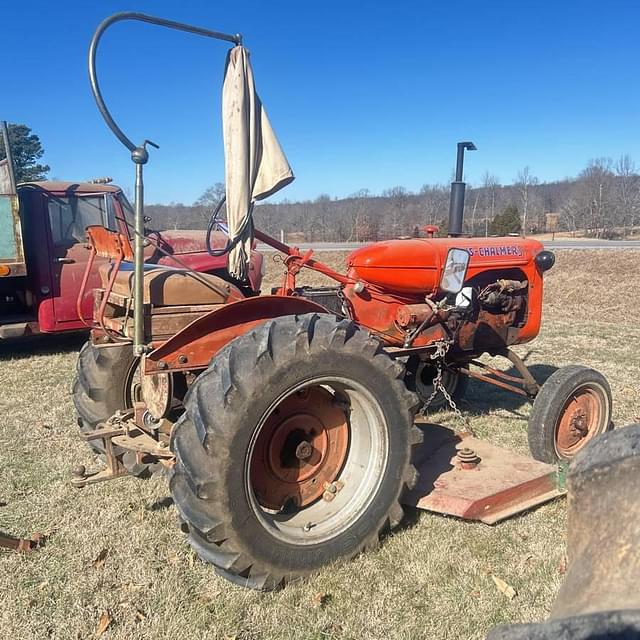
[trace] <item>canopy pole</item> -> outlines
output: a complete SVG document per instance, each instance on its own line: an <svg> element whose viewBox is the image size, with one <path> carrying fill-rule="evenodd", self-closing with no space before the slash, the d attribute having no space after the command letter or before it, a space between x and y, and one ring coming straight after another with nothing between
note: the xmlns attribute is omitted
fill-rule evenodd
<svg viewBox="0 0 640 640"><path fill-rule="evenodd" d="M159 148L155 143L145 139L141 145L134 144L118 125L107 108L99 86L96 68L96 54L98 45L103 34L114 23L127 20L140 21L209 38L230 42L236 45L242 45L242 36L238 34L232 35L136 12L120 12L112 15L101 22L97 28L90 43L88 64L91 89L99 110L107 125L118 139L131 153L131 158L135 165L135 224L136 236L134 246L134 341L133 348L135 356L140 356L149 350L144 330L143 302L144 250L144 189L143 166L148 162L149 156L146 144Z"/></svg>

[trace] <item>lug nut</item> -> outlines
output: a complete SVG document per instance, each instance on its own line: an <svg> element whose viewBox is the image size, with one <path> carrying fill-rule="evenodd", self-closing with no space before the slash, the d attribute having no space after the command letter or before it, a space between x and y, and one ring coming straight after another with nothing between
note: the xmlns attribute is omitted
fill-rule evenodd
<svg viewBox="0 0 640 640"><path fill-rule="evenodd" d="M311 444L307 441L302 441L297 445L295 453L296 457L300 460L306 460L310 458L313 452L313 448Z"/></svg>

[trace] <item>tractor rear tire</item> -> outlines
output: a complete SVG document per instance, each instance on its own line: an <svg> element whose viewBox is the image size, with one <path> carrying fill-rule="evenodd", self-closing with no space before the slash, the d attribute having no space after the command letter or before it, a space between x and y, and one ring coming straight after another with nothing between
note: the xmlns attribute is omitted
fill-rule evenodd
<svg viewBox="0 0 640 640"><path fill-rule="evenodd" d="M201 559L214 565L219 574L239 585L262 590L273 589L308 575L337 560L347 559L378 545L380 534L398 524L404 515L399 502L402 492L413 487L418 474L410 463L411 447L421 441L421 433L412 422L419 401L403 384L404 368L385 354L379 341L349 321L321 313L272 319L232 341L215 356L190 389L185 402L186 411L173 429L171 446L177 460L170 479L170 489L180 517L187 526L190 543Z"/></svg>
<svg viewBox="0 0 640 640"><path fill-rule="evenodd" d="M137 362L130 344L97 347L90 342L86 342L81 349L76 365L76 376L73 387L72 395L77 414L77 422L81 433L88 433L96 429L98 424L107 420L119 410L124 410L132 407L132 388ZM165 468L159 463L137 463L135 457L115 446L113 451L120 457L130 474L143 478L160 472ZM100 458L104 460L105 454L104 445L101 439L87 441L89 445Z"/></svg>
<svg viewBox="0 0 640 640"><path fill-rule="evenodd" d="M406 367L405 382L409 390L415 392L423 404L429 400L433 390L432 381L436 374L435 362L421 360L418 356L413 356L408 359ZM443 371L442 383L449 394L456 403L463 398L467 391L469 379L466 375L459 373L445 367ZM427 409L431 412L447 408L449 405L441 390L434 398Z"/></svg>
<svg viewBox="0 0 640 640"><path fill-rule="evenodd" d="M610 387L604 376L594 369L578 365L570 365L557 370L545 382L535 398L528 423L528 440L531 453L535 459L551 464L572 459L586 444L596 436L613 428L612 418L612 400Z"/></svg>

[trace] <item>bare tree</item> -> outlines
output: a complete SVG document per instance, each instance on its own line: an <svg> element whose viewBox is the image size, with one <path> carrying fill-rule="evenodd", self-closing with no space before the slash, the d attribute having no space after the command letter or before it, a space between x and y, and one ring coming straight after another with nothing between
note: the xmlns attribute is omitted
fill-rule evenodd
<svg viewBox="0 0 640 640"><path fill-rule="evenodd" d="M496 212L497 198L500 187L500 183L498 177L486 171L482 177L483 199L482 208L484 212L485 225L485 236L488 232L488 220L492 221L495 217Z"/></svg>
<svg viewBox="0 0 640 640"><path fill-rule="evenodd" d="M610 158L600 158L590 161L586 169L582 171L579 177L580 183L579 196L585 218L584 225L588 232L599 238L607 234L607 227L611 227L611 215L613 211L613 196L614 174L612 170L612 162Z"/></svg>
<svg viewBox="0 0 640 640"><path fill-rule="evenodd" d="M205 206L205 207L217 205L220 200L225 196L225 184L222 182L218 182L205 190L201 196L194 202L194 206Z"/></svg>
<svg viewBox="0 0 640 640"><path fill-rule="evenodd" d="M438 224L447 218L449 202L449 188L443 185L438 184L434 185L424 184L420 190L419 202L423 214L421 217L425 224L432 225Z"/></svg>
<svg viewBox="0 0 640 640"><path fill-rule="evenodd" d="M531 174L529 166L526 166L523 170L519 172L515 184L519 194L521 202L522 214L522 233L523 237L526 236L527 230L527 218L529 213L531 198L531 191L533 186L538 184L538 179Z"/></svg>
<svg viewBox="0 0 640 640"><path fill-rule="evenodd" d="M361 189L349 196L352 201L352 205L349 210L349 215L351 222L350 229L347 241L355 240L357 242L361 241L365 232L365 221L367 209L367 202L371 195L369 189Z"/></svg>
<svg viewBox="0 0 640 640"><path fill-rule="evenodd" d="M195 207L206 224L215 208L226 194L224 182L218 182L205 190L202 194L194 203L194 207ZM226 216L226 205L223 205L220 211L220 217L223 218Z"/></svg>
<svg viewBox="0 0 640 640"><path fill-rule="evenodd" d="M640 176L637 175L637 168L633 160L627 155L622 155L616 163L615 170L617 178L616 183L616 195L618 214L618 221L622 229L622 234L625 238L629 227L632 233L636 223L636 218L640 205Z"/></svg>
<svg viewBox="0 0 640 640"><path fill-rule="evenodd" d="M390 237L396 237L403 235L405 226L405 218L404 214L411 194L404 186L396 186L382 192L382 196L390 200L392 217L390 228Z"/></svg>

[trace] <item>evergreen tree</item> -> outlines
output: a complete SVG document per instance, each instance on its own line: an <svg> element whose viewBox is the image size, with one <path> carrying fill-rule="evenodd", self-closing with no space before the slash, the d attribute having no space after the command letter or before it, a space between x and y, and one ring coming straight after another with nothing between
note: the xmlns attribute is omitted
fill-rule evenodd
<svg viewBox="0 0 640 640"><path fill-rule="evenodd" d="M493 235L504 236L513 233L519 233L521 228L520 214L516 205L508 205L503 211L502 213L496 214L490 225L490 233Z"/></svg>
<svg viewBox="0 0 640 640"><path fill-rule="evenodd" d="M50 169L49 165L38 164L37 161L44 155L44 150L38 136L32 133L30 128L23 124L8 124L9 141L14 164L15 178L17 183L42 180L46 178L46 174ZM6 157L3 137L0 134L0 161Z"/></svg>

